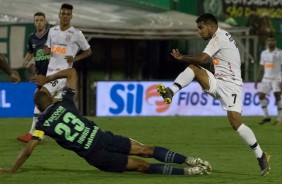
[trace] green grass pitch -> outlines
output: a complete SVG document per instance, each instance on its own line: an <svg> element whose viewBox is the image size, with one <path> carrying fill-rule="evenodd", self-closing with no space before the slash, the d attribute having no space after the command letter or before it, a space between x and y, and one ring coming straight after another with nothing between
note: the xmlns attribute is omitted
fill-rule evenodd
<svg viewBox="0 0 282 184"><path fill-rule="evenodd" d="M277 184L282 183L282 177L281 173L282 163L282 126L274 126L269 124L261 125L257 123L262 117L244 117L243 122L252 128L262 148L271 155L271 173L264 177L261 177L257 161L253 153L250 149L230 126L226 117L121 117L117 118L113 117L97 118L90 117L103 129L110 130L117 134L121 134L132 138L149 145L156 145L166 147L185 155L197 156L207 160L213 165L213 171L211 175L193 176L176 176L150 175L133 172L128 172L120 174L103 172L95 168L90 166L82 159L71 152L61 148L52 140L43 141L34 151L32 155L17 173L13 175L0 175L0 184L87 184L91 183L104 184L167 184L171 183L178 184L186 183L209 184L219 184L223 183L234 184ZM25 144L18 141L15 138L29 130L31 123L31 118L2 118L0 121L0 168L10 168L14 162L20 150ZM158 162L152 159L146 159L150 162Z"/></svg>

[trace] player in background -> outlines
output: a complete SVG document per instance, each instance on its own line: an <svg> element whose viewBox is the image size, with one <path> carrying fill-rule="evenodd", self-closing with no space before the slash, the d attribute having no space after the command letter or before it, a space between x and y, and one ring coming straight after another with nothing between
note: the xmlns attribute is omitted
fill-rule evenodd
<svg viewBox="0 0 282 184"><path fill-rule="evenodd" d="M65 4L67 3L61 5L60 11L59 13L60 25L55 26L50 28L48 36L44 50L45 55L51 54L47 71L47 76L55 73L61 70L67 69L72 67L74 62L76 62L90 56L92 52L90 46L81 31L71 26L72 13L73 7L71 4ZM65 79L61 79L52 81L41 88L41 91L45 92L56 99L60 99L62 90L65 85ZM35 119L32 127L30 132L33 132L37 119ZM29 139L26 139L25 142L28 142L32 136L29 136ZM80 54L76 55L80 49L82 51Z"/></svg>
<svg viewBox="0 0 282 184"><path fill-rule="evenodd" d="M281 50L276 47L276 43L274 35L270 35L267 39L266 41L267 49L262 51L261 53L260 60L260 66L258 70L258 74L254 85L255 89L258 89L259 95L260 104L264 114L264 119L260 122L258 123L263 124L264 124L271 121L271 119L269 115L267 107L268 103L266 99L266 94L269 94L272 89L273 92L275 97L277 108L277 112L278 112L277 116L276 121L273 122L273 125L277 125L281 124L282 116L282 112L281 89L281 82L282 82L281 78L282 72L281 73L282 67L282 54ZM258 87L258 81L262 78L260 85Z"/></svg>
<svg viewBox="0 0 282 184"><path fill-rule="evenodd" d="M46 75L50 57L50 55L45 55L43 49L45 45L48 35L49 29L46 28L47 21L46 20L45 14L42 12L36 12L34 15L34 20L35 32L32 33L28 36L27 47L26 46L27 51L23 63L23 67L28 68L29 64L30 61L34 58L36 69L36 74L39 75ZM25 142L28 142L31 138L35 125L37 121L37 117L39 113L38 109L35 106L34 111L32 125L29 132L21 136L17 137L17 140ZM42 87L38 86L37 86L35 93Z"/></svg>
<svg viewBox="0 0 282 184"><path fill-rule="evenodd" d="M17 71L12 70L9 65L7 61L5 56L1 53L0 54L0 69L6 73L12 80L12 81L16 83L20 82L21 79Z"/></svg>
<svg viewBox="0 0 282 184"><path fill-rule="evenodd" d="M241 115L242 109L242 92L241 63L239 51L234 40L230 34L224 30L218 27L217 19L211 14L207 13L198 17L196 21L199 35L205 40L210 40L203 52L195 55L182 55L178 49L173 49L171 55L178 60L185 61L189 66L181 73L178 76L175 80L172 86L166 88L161 84L159 84L157 90L167 104L171 104L173 95L183 88L187 86L195 79L200 84L204 91L220 101L223 109L227 111L227 115L229 122L234 130L237 132L250 147L258 160L262 176L266 175L270 169L268 161L269 155L263 152L253 132L249 127L242 123ZM214 68L214 74L203 68L199 65L211 61L212 61Z"/></svg>
<svg viewBox="0 0 282 184"><path fill-rule="evenodd" d="M11 170L6 170L0 169L0 173L15 173L26 161L45 134L51 137L62 147L68 150L73 151L79 156L85 159L91 165L103 171L114 172L134 171L152 174L177 175L186 175L211 174L211 167L209 163L199 158L187 157L175 152L162 147L153 147L144 145L130 138L118 135L114 135L112 132L101 130L97 124L80 115L79 111L77 110L73 101L73 97L75 93L76 83L76 73L75 69L71 68L56 73L50 76L36 76L31 80L40 85L62 78L66 78L66 86L63 88L62 99L53 104L52 97L46 93L41 91L35 94L34 100L37 107L42 112L38 117L39 120L36 125L36 129L33 134L32 138L21 152ZM129 155L147 158L154 158L159 161L167 163L184 164L188 166L177 167L167 164L160 163L156 164L150 164L146 161L133 157Z"/></svg>

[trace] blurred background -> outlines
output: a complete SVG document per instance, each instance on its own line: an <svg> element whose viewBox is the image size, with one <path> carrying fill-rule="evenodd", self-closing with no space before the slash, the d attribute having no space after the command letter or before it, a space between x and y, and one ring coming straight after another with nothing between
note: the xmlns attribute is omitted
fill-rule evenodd
<svg viewBox="0 0 282 184"><path fill-rule="evenodd" d="M247 85L244 104L246 108L252 105L257 108L250 115L260 114L260 109L256 91L252 87L259 63L259 54L265 47L265 36L269 34L275 34L278 48L282 46L282 2L258 0L254 1L208 0L76 0L62 1L44 0L40 1L34 0L0 0L0 52L5 54L8 59L10 66L20 72L23 81L19 86L6 82L10 81L4 73L0 71L0 117L31 117L33 113L33 104L32 100L35 85L28 82L35 72L33 62L26 68L21 67L26 52L27 36L34 31L33 14L38 11L44 12L50 27L59 23L58 13L62 3L71 3L74 7L72 25L83 32L90 44L93 52L92 56L74 65L78 72L78 95L76 101L81 112L85 115L115 116L178 115L197 115L196 112L186 113L182 111L191 106L198 108L207 107L209 111L220 104L211 100L209 108L209 99L202 92L199 86L186 92L183 103L178 99L173 112L168 110L167 106L159 103L160 99L156 94L155 85L163 81L172 82L185 67L183 63L175 62L170 53L173 48L178 48L182 53L193 54L202 52L207 43L198 36L195 20L202 13L213 13L220 21L219 26L230 32L236 41L241 54L242 68L242 76Z"/></svg>

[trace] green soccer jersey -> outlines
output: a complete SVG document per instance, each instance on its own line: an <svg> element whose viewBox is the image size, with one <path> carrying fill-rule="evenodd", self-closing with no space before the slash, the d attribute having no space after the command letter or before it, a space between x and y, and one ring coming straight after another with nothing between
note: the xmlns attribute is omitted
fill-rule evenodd
<svg viewBox="0 0 282 184"><path fill-rule="evenodd" d="M74 91L69 88L64 88L63 93L62 100L48 107L44 112L40 114L38 118L39 120L36 125L36 130L43 131L45 135L52 137L59 145L66 149L71 150L77 153L78 155L83 156L89 151L93 148L94 144L101 134L100 128L93 122L87 119L80 115L79 111L77 110L73 101Z"/></svg>

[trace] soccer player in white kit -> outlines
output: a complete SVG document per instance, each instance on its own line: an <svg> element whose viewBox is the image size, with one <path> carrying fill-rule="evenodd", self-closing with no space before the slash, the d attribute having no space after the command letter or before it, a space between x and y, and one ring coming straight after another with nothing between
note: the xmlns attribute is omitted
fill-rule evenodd
<svg viewBox="0 0 282 184"><path fill-rule="evenodd" d="M273 125L277 125L281 124L282 116L282 110L281 91L282 59L282 54L281 50L276 47L276 43L275 39L273 35L269 35L266 41L267 46L266 50L262 51L260 58L260 65L255 83L255 89L258 89L260 102L264 115L264 119L259 124L263 124L271 121L271 119L268 112L267 105L268 103L266 99L266 94L269 94L272 89L273 92L275 97L277 108L277 112L278 112L276 120L273 123ZM262 78L260 85L258 85L258 81Z"/></svg>
<svg viewBox="0 0 282 184"><path fill-rule="evenodd" d="M46 43L46 47L44 47L44 52L47 56L47 54L51 54L46 76L48 76L65 69L72 67L74 62L76 62L90 56L92 53L90 46L85 38L85 37L81 31L73 27L70 22L72 18L72 14L73 6L70 4L65 3L61 5L59 15L60 21L60 25L55 26L50 28L48 36ZM62 90L65 85L66 79L59 79L46 84L42 87L40 91L43 91L50 95L56 99L60 99L62 94ZM32 125L30 133L32 133L37 122L37 119L34 119ZM76 55L80 49L82 51L80 54ZM25 141L27 142L31 139L30 135L30 139Z"/></svg>
<svg viewBox="0 0 282 184"><path fill-rule="evenodd" d="M230 34L224 30L220 29L218 26L217 19L211 14L207 13L198 17L196 21L199 35L205 40L210 40L208 44L202 53L195 55L182 55L177 49L173 49L171 54L175 59L184 61L190 65L181 73L178 76L175 80L172 86L166 88L161 84L159 84L157 90L167 104L171 104L173 95L183 88L187 86L195 79L200 84L204 91L221 101L222 108L227 111L228 119L232 127L252 149L255 155L258 160L261 171L261 175L263 176L267 174L270 168L268 163L269 155L262 151L253 132L249 127L242 123L241 115L242 109L242 87L240 54L235 42ZM198 65L207 62L211 60L214 67L215 72L214 74Z"/></svg>

